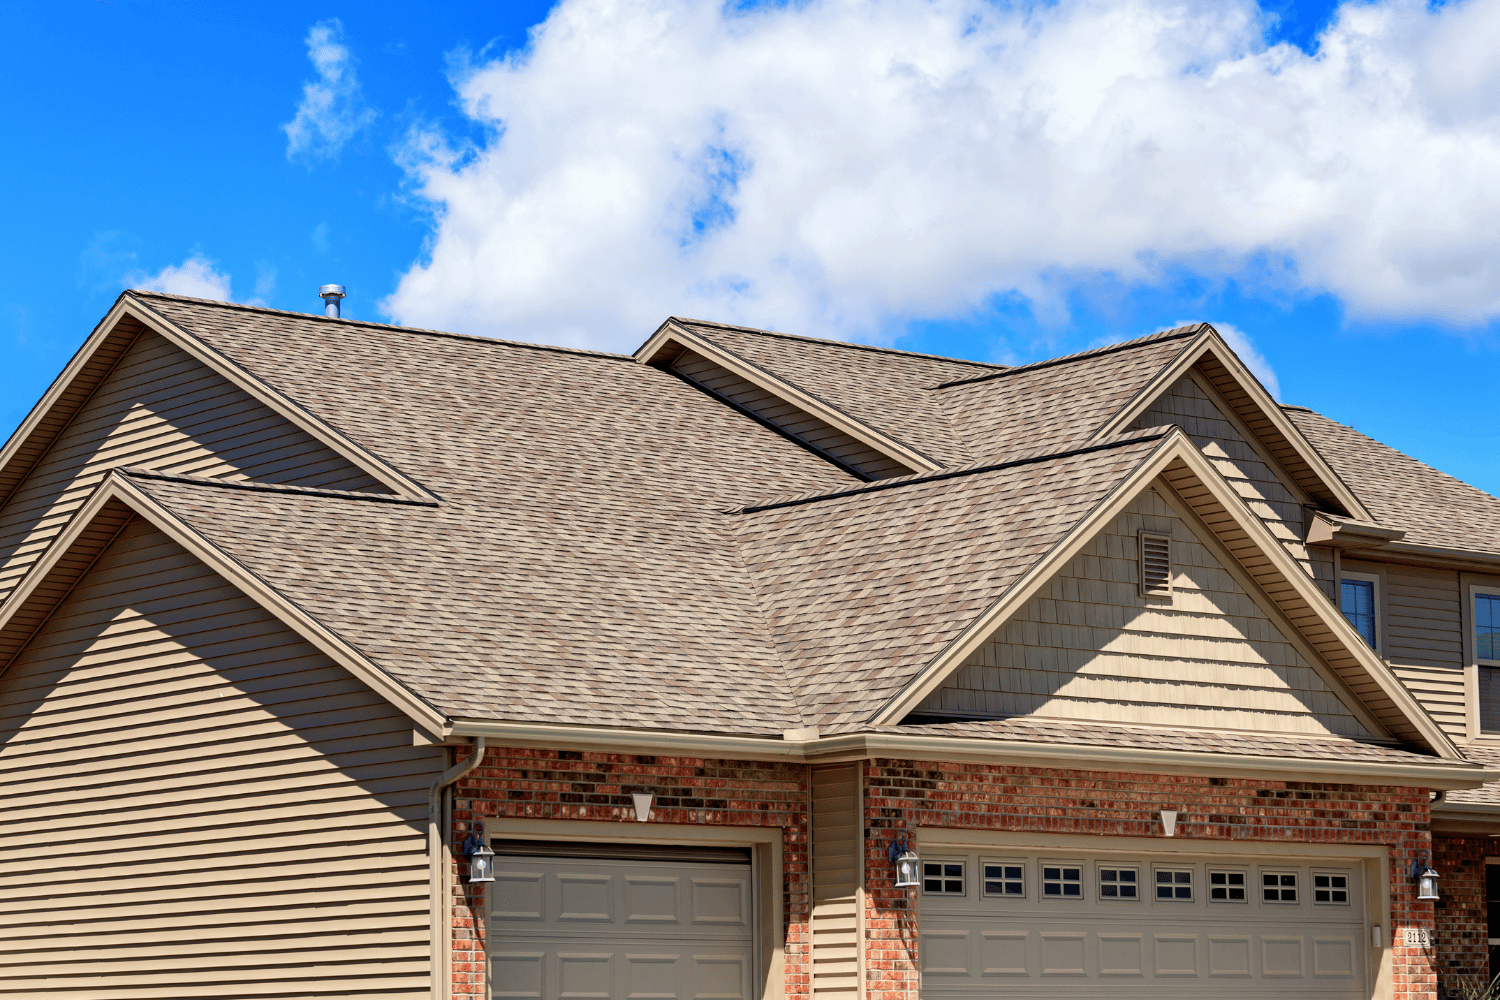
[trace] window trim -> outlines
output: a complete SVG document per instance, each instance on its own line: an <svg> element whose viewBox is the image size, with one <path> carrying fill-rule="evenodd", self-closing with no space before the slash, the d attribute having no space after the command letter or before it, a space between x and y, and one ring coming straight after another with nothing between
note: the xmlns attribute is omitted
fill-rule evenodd
<svg viewBox="0 0 1500 1000"><path fill-rule="evenodd" d="M1353 873L1343 869L1321 868L1313 867L1309 873L1308 882L1309 902L1313 907L1343 908L1353 907L1354 878ZM1319 876L1330 877L1341 877L1345 879L1344 892L1346 897L1343 902L1334 901L1320 902L1316 898L1318 889L1316 881ZM1328 892L1339 891L1330 885Z"/></svg>
<svg viewBox="0 0 1500 1000"><path fill-rule="evenodd" d="M1500 576L1465 572L1460 574L1461 634L1466 685L1466 707L1468 740L1500 741L1500 728L1484 731L1480 696L1479 673L1481 668L1496 669L1495 661L1481 662L1478 657L1477 624L1475 612L1475 593L1500 593Z"/></svg>
<svg viewBox="0 0 1500 1000"><path fill-rule="evenodd" d="M1258 905L1279 907L1288 906L1301 907L1305 901L1305 887L1303 883L1303 872L1300 868L1290 867L1283 868L1267 866L1257 869L1257 891L1260 895L1256 898ZM1291 876L1295 879L1291 888L1295 894L1295 898L1291 900L1280 899L1272 900L1265 899L1265 891L1267 887L1263 879L1268 875L1279 877ZM1279 893L1289 887L1279 884L1275 887Z"/></svg>
<svg viewBox="0 0 1500 1000"><path fill-rule="evenodd" d="M1500 586L1492 586L1481 584L1471 584L1468 588L1467 600L1469 616L1468 636L1473 645L1473 658L1476 665L1487 667L1500 667L1500 659L1481 659L1478 654L1479 645L1478 638L1477 601L1480 596L1500 598Z"/></svg>
<svg viewBox="0 0 1500 1000"><path fill-rule="evenodd" d="M1154 862L1151 866L1152 878L1150 884L1152 889L1151 900L1153 904L1196 904L1200 901L1198 892L1199 882L1197 878L1199 865L1194 864L1173 864L1169 862ZM1190 894L1184 898L1176 895L1176 887L1183 884L1174 880L1164 884L1173 889L1173 896L1163 898L1158 891L1163 884L1158 880L1161 872L1174 874L1184 872L1188 873L1190 877L1186 885Z"/></svg>
<svg viewBox="0 0 1500 1000"><path fill-rule="evenodd" d="M1080 901L1087 898L1086 890L1088 886L1090 866L1086 860L1060 860L1040 856L1037 860L1037 872L1038 900ZM1079 893L1073 897L1062 893L1049 895L1045 892L1047 880L1044 872L1049 866L1061 869L1077 869L1079 873ZM1069 881L1061 878L1054 880L1060 885L1068 885Z"/></svg>
<svg viewBox="0 0 1500 1000"><path fill-rule="evenodd" d="M948 898L968 898L968 884L967 857L939 857L921 858L922 871L919 877L921 883L920 894L924 896L929 895ZM961 869L960 879L963 888L958 892L951 892L945 888L938 890L929 890L926 885L928 877L925 866L930 864L947 865L958 864ZM945 883L951 880L951 876L944 874L937 879Z"/></svg>
<svg viewBox="0 0 1500 1000"><path fill-rule="evenodd" d="M1384 590L1382 574L1352 570L1341 566L1339 576L1339 591L1338 612L1348 621L1342 609L1342 584L1346 580L1372 583L1372 610L1375 638L1375 644L1371 650L1384 658L1386 640L1384 622Z"/></svg>
<svg viewBox="0 0 1500 1000"><path fill-rule="evenodd" d="M1252 901L1251 896L1253 882L1248 868L1211 865L1207 866L1204 901L1209 905L1228 906L1246 906ZM1239 875L1243 880L1238 887L1242 890L1244 898L1238 900L1227 898L1228 890L1236 887L1225 884L1226 898L1218 900L1213 898L1213 878L1214 874Z"/></svg>
<svg viewBox="0 0 1500 1000"><path fill-rule="evenodd" d="M1139 860L1134 861L1118 862L1096 859L1094 865L1094 886L1096 894L1096 902L1115 903L1140 903L1144 898L1143 887L1146 883L1141 879L1145 868ZM1133 871L1136 876L1134 886L1137 894L1133 897L1115 896L1106 896L1103 891L1105 884L1102 879L1102 872L1106 870L1118 871L1125 870ZM1113 885L1117 886L1131 883L1122 883L1117 880Z"/></svg>
<svg viewBox="0 0 1500 1000"><path fill-rule="evenodd" d="M1023 857L998 857L981 855L978 860L977 885L979 899L1029 900L1029 886L1032 880L1028 871L1028 860ZM1021 869L1021 886L1022 890L1021 894L992 893L987 890L988 883L992 881L1001 882L1014 881L1008 878L989 879L984 872L987 865L1015 866Z"/></svg>

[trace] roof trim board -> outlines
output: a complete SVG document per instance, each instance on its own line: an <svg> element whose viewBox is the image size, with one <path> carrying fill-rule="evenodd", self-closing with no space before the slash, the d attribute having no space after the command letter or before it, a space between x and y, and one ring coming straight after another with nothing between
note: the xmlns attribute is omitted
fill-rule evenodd
<svg viewBox="0 0 1500 1000"><path fill-rule="evenodd" d="M926 734L850 733L800 741L761 737L740 737L613 728L459 719L451 727L452 737L483 737L493 744L527 748L689 756L818 764L849 762L875 757L1016 766L1059 766L1093 770L1286 779L1289 760L1281 757L1099 745L1051 743ZM1353 784L1383 784L1448 789L1475 788L1500 777L1500 771L1488 771L1464 759L1405 763L1299 758L1294 762L1298 773L1326 781Z"/></svg>
<svg viewBox="0 0 1500 1000"><path fill-rule="evenodd" d="M237 385L259 401L403 497L437 503L438 497L279 391L273 388L195 336L159 314L140 299L127 292L121 296L121 304L129 303L137 307L136 318L223 377Z"/></svg>
<svg viewBox="0 0 1500 1000"><path fill-rule="evenodd" d="M0 505L68 425L142 331L124 332L123 324L133 322L156 333L281 416L402 497L416 501L436 503L439 498L197 338L161 316L127 290L119 298L0 451L0 481L13 480L0 496ZM12 471L14 464L31 453L24 469ZM47 440L28 448L38 433L47 433ZM56 427L46 427L53 416L63 418L51 421Z"/></svg>
<svg viewBox="0 0 1500 1000"><path fill-rule="evenodd" d="M141 516L194 556L429 732L447 734L448 718L389 676L356 649L181 520L167 508L137 488L126 473L112 470L0 607L0 673L4 672L34 634L130 518L119 516L122 509ZM47 608L38 609L31 596L43 592L54 571L63 567L69 556L74 556L66 581L46 595ZM5 644L3 640L14 622L24 633L24 637ZM17 621L23 607L32 609L31 621ZM106 522L104 531L91 531L101 519Z"/></svg>
<svg viewBox="0 0 1500 1000"><path fill-rule="evenodd" d="M1334 663L1327 664L1394 737L1422 744L1443 757L1462 760L1459 750L1379 657L1374 654L1263 523L1244 504L1180 428L1174 427L1138 468L996 602L961 633L871 719L871 725L893 725L910 712L968 658L1002 624L1017 611L1141 491L1160 475L1198 516L1209 531L1222 544L1308 644L1320 653L1316 659L1328 661L1318 642L1306 635L1306 618L1300 623L1256 574L1245 566L1245 556L1224 542L1222 524L1227 520L1248 542L1270 576L1274 577L1357 667L1391 709L1381 713ZM1183 492L1183 478L1213 501L1213 512L1221 516L1219 525L1209 518ZM1174 466L1186 475L1167 475Z"/></svg>
<svg viewBox="0 0 1500 1000"><path fill-rule="evenodd" d="M638 363L649 364L670 344L675 343L702 355L765 390L808 412L873 449L917 472L936 472L941 465L909 446L860 421L817 397L770 373L744 358L688 331L674 319L669 319L633 354Z"/></svg>
<svg viewBox="0 0 1500 1000"><path fill-rule="evenodd" d="M1159 395L1198 364L1208 359L1218 363L1287 446L1279 450L1274 441L1266 441L1264 433L1255 429L1210 376L1207 380L1238 418L1273 456L1291 479L1310 496L1322 495L1340 504L1348 514L1359 520L1374 521L1370 513L1290 420L1256 377L1242 363L1216 330L1210 324L1203 324L1203 330L1128 403L1090 438L1091 443L1106 440L1121 433L1154 402ZM1288 450L1308 468L1301 477L1295 468L1289 466L1286 456L1276 452Z"/></svg>

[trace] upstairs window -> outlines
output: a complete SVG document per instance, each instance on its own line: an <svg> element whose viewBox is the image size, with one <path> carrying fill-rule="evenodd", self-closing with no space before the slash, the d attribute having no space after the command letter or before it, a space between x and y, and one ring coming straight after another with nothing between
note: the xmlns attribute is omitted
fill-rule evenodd
<svg viewBox="0 0 1500 1000"><path fill-rule="evenodd" d="M1476 590L1474 610L1476 653L1481 664L1500 666L1500 593L1490 593Z"/></svg>
<svg viewBox="0 0 1500 1000"><path fill-rule="evenodd" d="M1346 575L1341 580L1341 610L1344 616L1372 649L1378 649L1377 602L1377 577Z"/></svg>

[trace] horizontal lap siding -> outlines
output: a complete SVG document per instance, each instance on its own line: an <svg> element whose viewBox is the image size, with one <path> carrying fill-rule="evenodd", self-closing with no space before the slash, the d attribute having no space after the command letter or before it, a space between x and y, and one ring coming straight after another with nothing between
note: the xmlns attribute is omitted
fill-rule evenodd
<svg viewBox="0 0 1500 1000"><path fill-rule="evenodd" d="M672 364L673 371L748 410L787 433L825 452L874 480L910 474L911 470L857 439L706 358L686 350Z"/></svg>
<svg viewBox="0 0 1500 1000"><path fill-rule="evenodd" d="M811 922L812 956L811 989L814 1000L846 1000L858 996L858 957L857 894L860 879L859 834L859 791L857 767L851 766L813 770L811 784L812 862L812 905Z"/></svg>
<svg viewBox="0 0 1500 1000"><path fill-rule="evenodd" d="M338 489L387 492L386 488L328 448L158 335L145 332L136 341L0 510L0 600L5 597L112 467L138 466L175 473Z"/></svg>
<svg viewBox="0 0 1500 1000"><path fill-rule="evenodd" d="M413 747L410 722L358 681L152 527L139 519L128 526L0 679L0 785L5 821L0 830L0 994L106 997L424 996L428 986L428 869L425 849L426 791L443 766L439 750Z"/></svg>
<svg viewBox="0 0 1500 1000"><path fill-rule="evenodd" d="M1393 565L1385 566L1386 656L1399 677L1449 735L1463 740L1467 736L1460 589L1457 572Z"/></svg>

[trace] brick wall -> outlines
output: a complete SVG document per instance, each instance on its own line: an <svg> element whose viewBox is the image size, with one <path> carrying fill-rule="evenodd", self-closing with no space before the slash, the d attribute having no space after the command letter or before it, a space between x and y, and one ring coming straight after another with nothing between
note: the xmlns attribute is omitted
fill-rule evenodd
<svg viewBox="0 0 1500 1000"><path fill-rule="evenodd" d="M1494 842L1487 837L1464 838L1435 836L1433 840L1433 866L1440 874L1440 901L1435 904L1438 963L1442 985L1451 989L1461 985L1475 985L1488 979L1488 939L1485 858L1492 851Z"/></svg>
<svg viewBox="0 0 1500 1000"><path fill-rule="evenodd" d="M464 879L468 867L458 854L461 843L471 830L481 830L484 818L507 817L535 819L636 822L631 791L654 792L652 823L774 827L783 829L784 911L787 998L791 1000L808 994L808 801L807 768L803 765L582 752L489 748L481 765L454 785L451 837L456 863L451 873L453 906L453 997L485 996L483 898L480 886L470 890Z"/></svg>
<svg viewBox="0 0 1500 1000"><path fill-rule="evenodd" d="M868 1000L918 1000L916 892L891 888L886 851L894 833L907 830L914 840L917 826L1100 836L1161 836L1156 810L1169 803L1181 809L1176 836L1196 839L1387 845L1391 850L1393 995L1399 1000L1431 1000L1437 993L1436 971L1431 951L1394 945L1406 927L1434 928L1434 904L1418 902L1405 869L1430 847L1428 793L1423 789L1353 786L887 760L866 763L866 980Z"/></svg>

